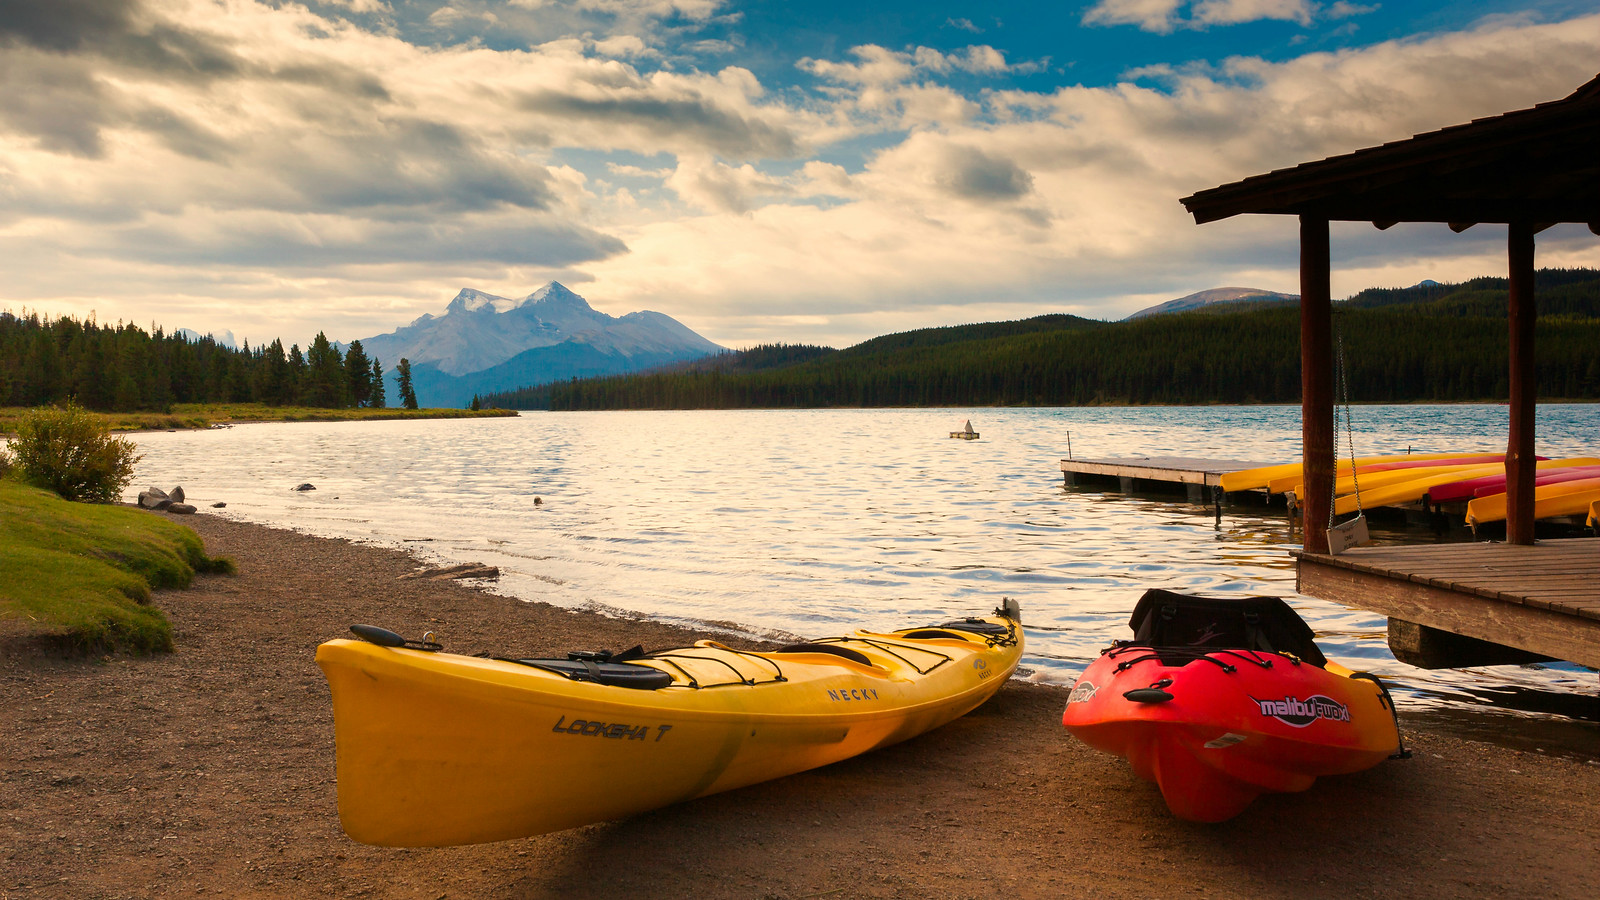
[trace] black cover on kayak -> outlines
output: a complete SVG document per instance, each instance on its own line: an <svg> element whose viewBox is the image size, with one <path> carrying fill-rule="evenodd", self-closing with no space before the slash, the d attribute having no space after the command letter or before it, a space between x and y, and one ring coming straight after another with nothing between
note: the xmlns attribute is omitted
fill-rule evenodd
<svg viewBox="0 0 1600 900"><path fill-rule="evenodd" d="M526 659L502 658L506 661L514 662L559 674L576 681L586 681L611 686L648 690L653 690L669 686L673 680L671 674L652 667L623 663L582 659Z"/></svg>
<svg viewBox="0 0 1600 900"><path fill-rule="evenodd" d="M1319 667L1325 666L1327 660L1315 643L1312 630L1282 598L1265 596L1227 597L1185 595L1158 589L1150 589L1141 597L1128 623L1135 633L1134 645L1192 651L1231 649L1286 653Z"/></svg>

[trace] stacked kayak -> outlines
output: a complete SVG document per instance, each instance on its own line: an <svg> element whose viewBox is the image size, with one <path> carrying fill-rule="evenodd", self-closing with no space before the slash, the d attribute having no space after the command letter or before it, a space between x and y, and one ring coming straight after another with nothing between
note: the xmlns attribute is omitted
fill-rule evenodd
<svg viewBox="0 0 1600 900"><path fill-rule="evenodd" d="M1353 672L1325 659L1304 622L1281 599L1273 597L1194 597L1153 589L1141 598L1130 620L1136 638L1110 648L1086 669L1070 693L1062 725L1092 747L1127 758L1138 776L1156 783L1173 815L1190 821L1219 822L1240 814L1260 793L1304 791L1319 777L1361 771L1403 753L1393 705L1386 689L1373 675Z"/></svg>
<svg viewBox="0 0 1600 900"><path fill-rule="evenodd" d="M1505 474L1504 463L1492 465L1469 466L1442 473L1428 474L1419 473L1416 477L1369 490L1366 484L1362 484L1359 505L1354 493L1337 497L1334 504L1336 515L1356 511L1358 505L1373 507L1420 501L1434 502L1431 492L1437 488L1448 489L1460 481ZM1600 458L1541 459L1535 463L1536 471L1543 472L1572 467L1584 467L1600 465Z"/></svg>
<svg viewBox="0 0 1600 900"><path fill-rule="evenodd" d="M1505 454L1440 453L1368 457L1337 462L1333 512L1339 516L1365 508L1420 502L1433 505L1467 502L1467 523L1474 526L1505 519ZM1584 514L1600 496L1600 458L1582 457L1558 459L1539 458L1535 464L1535 518ZM1292 463L1223 474L1219 482L1225 491L1261 489L1274 493L1288 491L1303 497L1305 490L1303 465Z"/></svg>
<svg viewBox="0 0 1600 900"><path fill-rule="evenodd" d="M1303 463L1296 462L1224 473L1218 478L1221 489L1228 492L1265 489L1272 493L1281 493L1303 482ZM1371 468L1375 471L1398 467L1411 467L1434 462L1476 458L1480 454L1446 453L1385 455L1357 458L1354 462L1357 473ZM1347 475L1353 470L1351 460L1336 460L1336 474Z"/></svg>
<svg viewBox="0 0 1600 900"><path fill-rule="evenodd" d="M332 687L341 825L354 840L385 846L444 846L518 838L620 817L821 766L921 734L965 714L997 692L1018 664L1024 643L1017 604L1009 600L995 615L885 633L864 631L766 652L739 651L711 641L657 653L574 653L566 659L493 659L443 653L438 644L409 641L382 629L354 626L363 639L322 643L315 656Z"/></svg>
<svg viewBox="0 0 1600 900"><path fill-rule="evenodd" d="M1536 519L1585 514L1596 501L1600 501L1600 471L1586 477L1536 484L1534 492L1533 517ZM1474 526L1507 519L1508 494L1501 492L1481 496L1468 503L1466 517L1467 523Z"/></svg>

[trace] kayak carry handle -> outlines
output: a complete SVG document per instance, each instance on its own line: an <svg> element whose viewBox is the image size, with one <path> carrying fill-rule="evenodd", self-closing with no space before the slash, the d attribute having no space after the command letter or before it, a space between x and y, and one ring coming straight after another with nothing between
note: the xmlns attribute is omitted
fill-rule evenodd
<svg viewBox="0 0 1600 900"><path fill-rule="evenodd" d="M1133 702L1144 703L1163 703L1174 699L1174 695L1163 689L1172 685L1172 678L1162 678L1145 688L1135 689L1124 692L1124 698Z"/></svg>
<svg viewBox="0 0 1600 900"><path fill-rule="evenodd" d="M1157 688L1140 688L1124 692L1123 697L1131 701L1141 703L1162 703L1174 699L1174 695L1164 690Z"/></svg>
<svg viewBox="0 0 1600 900"><path fill-rule="evenodd" d="M428 632L422 640L409 640L394 632L379 627L362 624L352 624L349 630L365 641L380 646L394 648L409 648L433 652L442 651L443 645L434 640L433 632Z"/></svg>
<svg viewBox="0 0 1600 900"><path fill-rule="evenodd" d="M405 639L399 634L379 627L362 624L352 624L349 630L367 642L386 647L401 647L405 645Z"/></svg>

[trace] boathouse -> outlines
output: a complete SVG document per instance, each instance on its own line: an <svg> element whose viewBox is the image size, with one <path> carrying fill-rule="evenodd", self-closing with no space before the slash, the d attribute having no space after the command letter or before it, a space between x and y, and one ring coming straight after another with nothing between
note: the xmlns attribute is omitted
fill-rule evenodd
<svg viewBox="0 0 1600 900"><path fill-rule="evenodd" d="M1600 537L1535 542L1533 509L1535 468L1535 235L1558 223L1581 223L1600 236L1600 80L1599 76L1565 98L1215 187L1181 199L1198 225L1249 213L1298 216L1300 243L1304 544L1296 559L1300 592L1388 615L1390 647L1405 661L1434 668L1554 658L1600 667ZM1369 222L1382 231L1400 223L1442 223L1457 233L1482 224L1507 225L1509 284L1509 430L1506 459L1507 531L1505 544L1361 548L1330 555L1326 528L1333 499L1335 451L1329 224L1333 221Z"/></svg>

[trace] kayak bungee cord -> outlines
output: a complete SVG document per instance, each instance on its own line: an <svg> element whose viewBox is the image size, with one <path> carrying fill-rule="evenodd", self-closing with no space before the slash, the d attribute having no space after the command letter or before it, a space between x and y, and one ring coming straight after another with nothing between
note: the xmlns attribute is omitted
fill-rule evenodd
<svg viewBox="0 0 1600 900"><path fill-rule="evenodd" d="M738 650L715 642L713 646L701 648L682 648L686 649L705 649L718 650L734 654L739 657L750 657L772 666L775 671L774 677L766 681L759 681L752 677L748 677L731 663L722 658L690 654L672 651L664 651L646 655L642 658L668 662L681 672L689 682L684 685L669 685L669 687L683 687L695 690L737 685L746 686L755 686L761 684L784 683L788 681L778 663L749 651ZM721 664L731 670L739 680L735 681L701 684L679 665L671 661L677 659L696 660Z"/></svg>
<svg viewBox="0 0 1600 900"><path fill-rule="evenodd" d="M1121 672L1139 663L1153 659L1167 666L1166 660L1207 661L1219 666L1227 673L1237 672L1237 667L1223 660L1214 658L1213 654L1228 654L1264 669L1273 668L1273 660L1261 658L1260 651L1223 648L1208 650L1164 647L1159 649L1140 644L1119 643L1119 645L1106 651L1105 655L1114 658L1130 652L1146 651L1144 655L1118 662L1116 671ZM1302 661L1290 653L1273 653L1290 661L1292 665L1299 666Z"/></svg>

